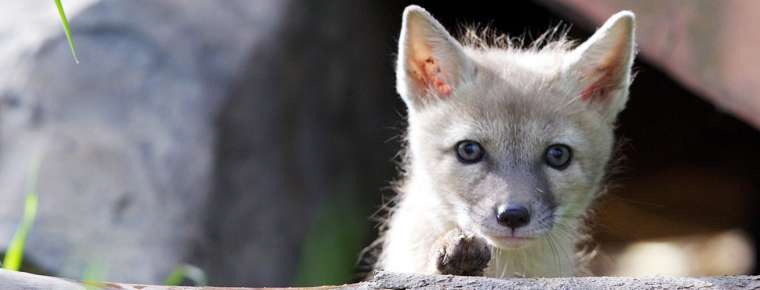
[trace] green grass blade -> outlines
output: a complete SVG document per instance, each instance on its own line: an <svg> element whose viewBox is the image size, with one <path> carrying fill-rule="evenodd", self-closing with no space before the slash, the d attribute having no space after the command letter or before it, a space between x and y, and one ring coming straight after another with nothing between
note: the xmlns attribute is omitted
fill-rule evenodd
<svg viewBox="0 0 760 290"><path fill-rule="evenodd" d="M66 16L62 5L60 0L54 0L57 7L58 13L64 29L65 33L70 49L72 55L76 64L80 64L77 56L75 46L71 34L69 23Z"/></svg>
<svg viewBox="0 0 760 290"><path fill-rule="evenodd" d="M28 191L26 195L23 218L12 239L3 261L3 268L7 270L18 271L20 268L22 263L24 250L28 234L33 224L37 214L38 202L37 185L38 175L40 163L40 159L37 159L33 166L32 172L27 185Z"/></svg>
<svg viewBox="0 0 760 290"><path fill-rule="evenodd" d="M203 270L194 266L185 264L186 265L181 265L175 268L165 280L163 285L172 286L180 286L184 279L188 279L194 283L194 286L203 286L207 285L207 281L206 276Z"/></svg>

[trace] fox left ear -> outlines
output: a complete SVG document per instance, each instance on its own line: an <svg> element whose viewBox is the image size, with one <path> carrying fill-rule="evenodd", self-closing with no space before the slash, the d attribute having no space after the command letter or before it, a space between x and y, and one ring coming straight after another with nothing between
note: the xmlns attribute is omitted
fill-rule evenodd
<svg viewBox="0 0 760 290"><path fill-rule="evenodd" d="M397 64L397 90L407 104L410 109L419 109L426 103L437 101L446 98L463 83L474 76L475 67L465 54L463 47L446 30L432 15L419 6L411 5L404 9Z"/></svg>
<svg viewBox="0 0 760 290"><path fill-rule="evenodd" d="M598 110L610 121L614 121L617 115L624 107L628 97L628 91L631 81L631 67L636 53L634 36L635 24L635 15L629 11L621 11L610 17L591 37L572 52L573 59L570 63L569 69L572 75L576 76L579 83L579 98L583 101L589 103Z"/></svg>

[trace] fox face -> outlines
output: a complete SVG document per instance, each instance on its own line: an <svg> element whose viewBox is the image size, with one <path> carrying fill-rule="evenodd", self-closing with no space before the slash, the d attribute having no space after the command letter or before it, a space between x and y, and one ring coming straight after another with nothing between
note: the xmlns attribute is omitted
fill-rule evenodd
<svg viewBox="0 0 760 290"><path fill-rule="evenodd" d="M466 46L457 41L428 13L413 5L404 12L397 67L397 89L408 107L407 195L424 194L436 208L442 223L452 224L481 236L493 247L499 249L521 248L555 236L565 236L575 233L580 220L601 190L614 143L614 121L626 103L631 77L631 66L635 55L633 14L624 11L613 16L588 40L574 48L563 38L525 49L513 47Z"/></svg>

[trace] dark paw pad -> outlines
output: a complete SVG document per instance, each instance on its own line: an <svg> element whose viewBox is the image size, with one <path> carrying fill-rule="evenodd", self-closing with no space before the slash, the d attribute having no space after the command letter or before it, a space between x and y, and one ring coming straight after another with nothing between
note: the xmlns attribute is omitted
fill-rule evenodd
<svg viewBox="0 0 760 290"><path fill-rule="evenodd" d="M468 276L482 276L491 258L491 251L486 241L481 238L471 235L453 232L446 237L442 248L438 251L437 268L441 274L446 274Z"/></svg>

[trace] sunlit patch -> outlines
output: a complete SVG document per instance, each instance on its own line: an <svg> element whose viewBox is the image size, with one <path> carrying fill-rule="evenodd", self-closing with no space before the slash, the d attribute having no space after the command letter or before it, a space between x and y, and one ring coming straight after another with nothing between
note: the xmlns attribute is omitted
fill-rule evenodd
<svg viewBox="0 0 760 290"><path fill-rule="evenodd" d="M636 242L625 247L617 257L613 257L614 265L609 274L616 276L709 276L747 274L751 272L755 262L754 256L753 242L746 232L738 229L722 232L702 235Z"/></svg>

